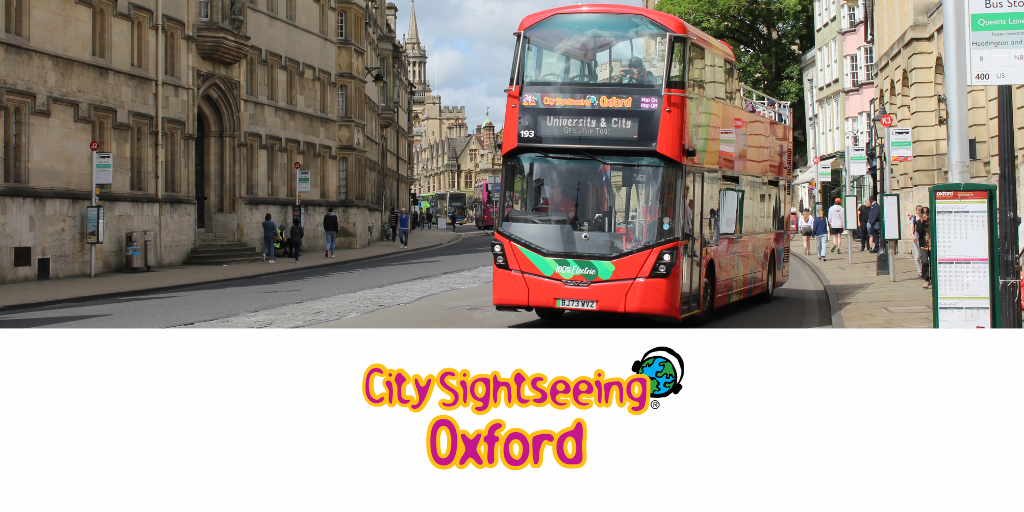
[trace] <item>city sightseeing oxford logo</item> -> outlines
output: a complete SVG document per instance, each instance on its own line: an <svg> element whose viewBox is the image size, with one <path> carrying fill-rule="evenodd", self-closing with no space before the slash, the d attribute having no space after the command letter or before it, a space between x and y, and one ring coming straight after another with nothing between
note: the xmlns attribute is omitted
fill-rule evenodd
<svg viewBox="0 0 1024 512"><path fill-rule="evenodd" d="M391 369L379 364L370 365L363 374L361 389L364 400L373 407L402 407L414 413L424 411L435 388L446 396L435 402L444 411L467 409L480 416L502 406L509 408L551 407L559 410L619 407L632 415L640 415L660 405L650 397L663 397L681 390L682 360L671 348L659 347L650 351L632 365L634 374L623 379L607 375L599 368L590 376L581 376L574 379L558 376L550 379L542 373L528 374L519 368L505 378L498 372L479 374L447 368L425 377L411 375L402 369ZM484 428L472 431L462 429L453 417L443 414L432 419L426 427L425 444L428 463L439 469L460 468L495 468L499 463L512 470L541 467L546 453L564 468L580 468L587 462L587 424L581 417L560 430L540 430L530 433L518 428L509 428L502 419L491 419Z"/></svg>
<svg viewBox="0 0 1024 512"><path fill-rule="evenodd" d="M657 347L647 351L639 360L633 361L632 370L635 374L647 376L650 381L649 389L651 398L662 398L679 392L683 387L680 383L684 373L684 363L682 358L672 349L665 347ZM660 405L656 399L650 403L650 408L657 409Z"/></svg>

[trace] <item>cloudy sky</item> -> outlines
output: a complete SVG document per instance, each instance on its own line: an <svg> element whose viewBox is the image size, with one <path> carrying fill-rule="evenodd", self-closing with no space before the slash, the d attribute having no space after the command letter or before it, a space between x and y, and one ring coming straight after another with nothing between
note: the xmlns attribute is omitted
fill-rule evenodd
<svg viewBox="0 0 1024 512"><path fill-rule="evenodd" d="M490 107L491 119L499 130L504 123L505 95L503 91L508 85L515 39L512 35L523 18L532 13L561 6L580 3L562 0L420 0L416 2L418 26L421 40L428 52L428 77L435 95L440 91L444 106L466 106L467 122L471 131L485 119L486 108ZM399 39L408 34L411 0L390 0L398 7L398 31ZM642 0L619 0L613 3L641 6ZM435 71L440 81L440 89L435 80Z"/></svg>

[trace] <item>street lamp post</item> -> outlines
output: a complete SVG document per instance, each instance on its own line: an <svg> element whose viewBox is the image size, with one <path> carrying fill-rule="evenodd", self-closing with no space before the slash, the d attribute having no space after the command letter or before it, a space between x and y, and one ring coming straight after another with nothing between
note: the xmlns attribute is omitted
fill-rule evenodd
<svg viewBox="0 0 1024 512"><path fill-rule="evenodd" d="M875 126L876 134L880 131L884 131L884 143L883 154L884 176L881 181L883 185L878 189L883 194L892 192L891 173L891 152L890 129L883 124L883 118L887 116L884 105L880 105L879 113L872 120ZM889 253L887 240L885 240L884 234L879 231L879 250L876 262L876 275L883 275L888 272L890 282L895 282L894 261L893 255ZM894 221L899 222L898 218Z"/></svg>

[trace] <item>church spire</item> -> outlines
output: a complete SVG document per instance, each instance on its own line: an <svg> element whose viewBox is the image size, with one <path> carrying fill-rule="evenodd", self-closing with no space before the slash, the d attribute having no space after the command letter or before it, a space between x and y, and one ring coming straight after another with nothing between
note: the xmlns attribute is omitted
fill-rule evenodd
<svg viewBox="0 0 1024 512"><path fill-rule="evenodd" d="M408 42L412 44L419 44L418 28L417 23L415 7L415 2L416 1L412 0L411 12L410 17L410 26L408 36Z"/></svg>

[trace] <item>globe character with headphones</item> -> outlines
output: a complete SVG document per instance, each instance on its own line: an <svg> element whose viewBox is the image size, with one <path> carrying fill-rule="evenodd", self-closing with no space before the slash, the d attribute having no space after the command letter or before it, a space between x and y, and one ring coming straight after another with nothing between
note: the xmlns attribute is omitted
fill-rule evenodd
<svg viewBox="0 0 1024 512"><path fill-rule="evenodd" d="M641 359L633 362L632 371L636 374L647 375L650 379L650 396L655 399L678 393L682 388L680 382L684 373L684 363L682 358L673 350L667 347L656 347L646 352Z"/></svg>

